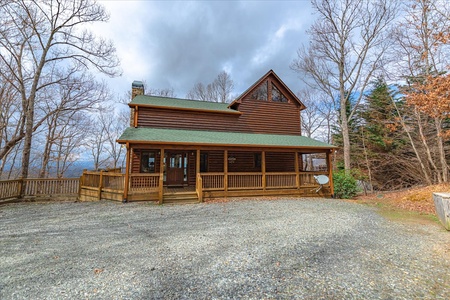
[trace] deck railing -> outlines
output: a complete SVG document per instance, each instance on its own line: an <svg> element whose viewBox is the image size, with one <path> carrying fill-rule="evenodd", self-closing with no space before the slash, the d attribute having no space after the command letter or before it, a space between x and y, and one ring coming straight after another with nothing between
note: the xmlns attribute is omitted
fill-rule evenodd
<svg viewBox="0 0 450 300"><path fill-rule="evenodd" d="M76 195L79 190L79 178L47 178L43 179L39 178L38 179L30 178L28 179L21 179L0 181L0 200L7 199L19 198L23 187L23 197L57 196L68 195Z"/></svg>
<svg viewBox="0 0 450 300"><path fill-rule="evenodd" d="M16 198L20 196L21 185L23 181L19 180L6 180L4 181L0 181L0 200L12 198Z"/></svg>
<svg viewBox="0 0 450 300"><path fill-rule="evenodd" d="M51 178L49 179L28 179L24 180L25 188L25 196L31 196L54 195L60 195L77 194L79 187L79 178L57 178L53 179Z"/></svg>

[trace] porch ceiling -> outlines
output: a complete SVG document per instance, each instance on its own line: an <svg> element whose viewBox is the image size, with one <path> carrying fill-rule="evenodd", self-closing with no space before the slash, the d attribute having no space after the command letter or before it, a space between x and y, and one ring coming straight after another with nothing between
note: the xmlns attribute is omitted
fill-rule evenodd
<svg viewBox="0 0 450 300"><path fill-rule="evenodd" d="M148 128L137 128L129 127L116 142L123 143L129 142L134 143L157 144L169 144L173 145L177 144L207 146L228 146L251 147L288 148L331 149L335 149L335 146L302 136L290 135L264 134L243 133L191 130L168 129Z"/></svg>

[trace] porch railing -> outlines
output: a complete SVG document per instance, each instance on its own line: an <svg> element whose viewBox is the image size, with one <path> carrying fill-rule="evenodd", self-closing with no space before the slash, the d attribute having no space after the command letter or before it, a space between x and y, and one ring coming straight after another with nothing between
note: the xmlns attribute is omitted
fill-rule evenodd
<svg viewBox="0 0 450 300"><path fill-rule="evenodd" d="M130 177L130 192L142 192L155 190L159 189L159 184L160 174L141 174L137 173L139 174L131 174Z"/></svg>
<svg viewBox="0 0 450 300"><path fill-rule="evenodd" d="M263 187L262 182L262 173L228 173L228 189L230 190L247 189L259 189Z"/></svg>
<svg viewBox="0 0 450 300"><path fill-rule="evenodd" d="M264 174L260 172L236 173L230 173L226 174L221 172L209 173L201 173L201 177L203 182L202 187L204 191L212 191L228 189L229 190L252 189L261 189L265 188L270 189L297 188L304 186L317 186L314 176L317 175L329 175L326 171L320 171L316 172L298 172L299 179L297 181L297 173L293 172L268 172ZM225 181L225 176L227 176L227 180ZM227 181L227 185L225 188L225 183ZM265 180L262 179L265 175ZM262 185L265 181L265 186Z"/></svg>
<svg viewBox="0 0 450 300"><path fill-rule="evenodd" d="M202 182L203 186L203 190L213 191L214 190L223 190L224 188L224 173L201 173Z"/></svg>
<svg viewBox="0 0 450 300"><path fill-rule="evenodd" d="M296 173L267 173L266 176L266 187L269 188L296 188L297 186L296 177Z"/></svg>

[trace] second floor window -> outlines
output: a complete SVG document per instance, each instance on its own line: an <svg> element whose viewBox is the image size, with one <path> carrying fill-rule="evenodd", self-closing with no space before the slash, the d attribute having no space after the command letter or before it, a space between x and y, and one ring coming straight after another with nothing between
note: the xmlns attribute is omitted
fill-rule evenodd
<svg viewBox="0 0 450 300"><path fill-rule="evenodd" d="M252 93L251 98L257 100L268 101L268 84L266 80L264 83L263 83Z"/></svg>
<svg viewBox="0 0 450 300"><path fill-rule="evenodd" d="M275 102L288 102L288 100L274 84L272 84L272 101Z"/></svg>

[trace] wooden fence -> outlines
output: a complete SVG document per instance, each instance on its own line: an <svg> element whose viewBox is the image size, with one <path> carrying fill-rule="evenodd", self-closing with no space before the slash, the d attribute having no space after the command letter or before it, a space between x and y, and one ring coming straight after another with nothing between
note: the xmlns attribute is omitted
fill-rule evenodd
<svg viewBox="0 0 450 300"><path fill-rule="evenodd" d="M76 196L78 195L79 189L79 178L49 178L45 179L26 179L8 180L0 181L0 200L20 198L20 193L23 188L24 193L22 196L27 198L34 197Z"/></svg>

